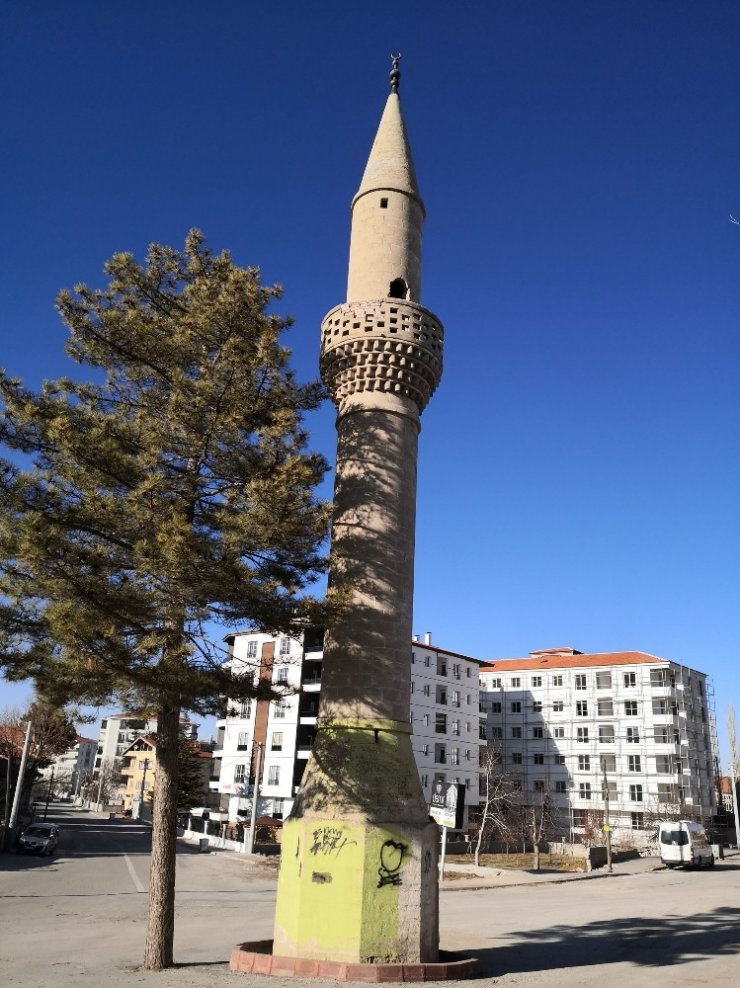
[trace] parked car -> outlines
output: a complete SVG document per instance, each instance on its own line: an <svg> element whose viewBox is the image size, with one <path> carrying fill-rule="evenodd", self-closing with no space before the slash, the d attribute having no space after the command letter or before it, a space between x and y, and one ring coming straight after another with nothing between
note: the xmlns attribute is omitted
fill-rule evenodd
<svg viewBox="0 0 740 988"><path fill-rule="evenodd" d="M52 855L58 846L59 829L55 824L47 823L34 823L27 827L20 835L18 849L19 853L37 853L43 855Z"/></svg>

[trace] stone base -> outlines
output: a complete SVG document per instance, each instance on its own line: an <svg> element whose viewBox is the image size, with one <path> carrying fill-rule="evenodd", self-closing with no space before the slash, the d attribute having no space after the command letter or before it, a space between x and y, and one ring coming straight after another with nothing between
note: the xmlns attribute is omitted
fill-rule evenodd
<svg viewBox="0 0 740 988"><path fill-rule="evenodd" d="M289 818L284 825L274 940L276 954L351 964L416 964L436 961L438 956L437 842L438 829L435 823L383 823L357 819Z"/></svg>
<svg viewBox="0 0 740 988"><path fill-rule="evenodd" d="M421 963L390 963L364 964L281 956L272 953L273 941L244 942L231 950L229 969L233 972L269 975L286 977L321 978L342 982L391 983L457 980L472 977L478 973L478 959L440 951L440 961Z"/></svg>

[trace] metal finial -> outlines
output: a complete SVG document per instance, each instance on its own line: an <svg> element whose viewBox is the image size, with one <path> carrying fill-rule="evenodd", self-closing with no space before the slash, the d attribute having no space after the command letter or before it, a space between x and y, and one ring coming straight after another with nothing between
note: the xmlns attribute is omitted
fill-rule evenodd
<svg viewBox="0 0 740 988"><path fill-rule="evenodd" d="M391 93L398 93L401 75L399 67L399 62L402 56L400 52L395 54L391 52L392 66L390 77Z"/></svg>

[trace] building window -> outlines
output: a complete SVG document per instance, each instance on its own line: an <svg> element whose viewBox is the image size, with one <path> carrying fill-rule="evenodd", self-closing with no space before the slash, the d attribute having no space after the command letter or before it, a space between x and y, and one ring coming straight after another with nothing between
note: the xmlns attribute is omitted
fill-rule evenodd
<svg viewBox="0 0 740 988"><path fill-rule="evenodd" d="M552 685L556 687L563 687L563 675L554 675L552 678Z"/></svg>
<svg viewBox="0 0 740 988"><path fill-rule="evenodd" d="M459 663L457 664L453 663L452 668L452 677L459 680L461 677L461 668Z"/></svg>
<svg viewBox="0 0 740 988"><path fill-rule="evenodd" d="M442 705L447 705L447 692L446 687L442 686L436 686L436 703Z"/></svg>
<svg viewBox="0 0 740 988"><path fill-rule="evenodd" d="M279 654L282 656L290 654L291 646L289 638L282 638L280 641Z"/></svg>
<svg viewBox="0 0 740 988"><path fill-rule="evenodd" d="M563 794L567 792L567 786L565 781L559 780L555 784L555 792L558 793Z"/></svg>
<svg viewBox="0 0 740 988"><path fill-rule="evenodd" d="M543 709L543 704L539 701L534 701L532 705L532 711L535 713L541 713Z"/></svg>
<svg viewBox="0 0 740 988"><path fill-rule="evenodd" d="M629 787L630 801L636 801L643 802L643 789L642 785L638 784L631 784Z"/></svg>
<svg viewBox="0 0 740 988"><path fill-rule="evenodd" d="M586 690L587 687L586 676L585 674L575 674L575 690Z"/></svg>
<svg viewBox="0 0 740 988"><path fill-rule="evenodd" d="M421 781L423 788L426 788L428 785L429 778L427 774L425 774L421 776Z"/></svg>
<svg viewBox="0 0 740 988"><path fill-rule="evenodd" d="M280 766L276 765L270 765L268 771L268 785L278 785L280 777Z"/></svg>
<svg viewBox="0 0 740 988"><path fill-rule="evenodd" d="M251 714L251 700L247 700L241 702L239 710L239 717L242 719L248 719Z"/></svg>
<svg viewBox="0 0 740 988"><path fill-rule="evenodd" d="M586 800L590 800L592 793L591 788L591 784L587 782L582 782L584 783L579 783L579 798Z"/></svg>
<svg viewBox="0 0 740 988"><path fill-rule="evenodd" d="M446 746L443 744L435 744L435 762L438 764L446 764Z"/></svg>
<svg viewBox="0 0 740 988"><path fill-rule="evenodd" d="M544 727L532 727L532 737L535 739L544 739Z"/></svg>
<svg viewBox="0 0 740 988"><path fill-rule="evenodd" d="M545 782L542 780L535 780L533 788L535 792L539 793L543 793L545 790Z"/></svg>
<svg viewBox="0 0 740 988"><path fill-rule="evenodd" d="M672 760L670 756L662 755L656 755L656 772L663 774L670 774L672 771Z"/></svg>
<svg viewBox="0 0 740 988"><path fill-rule="evenodd" d="M447 667L446 660L438 656L437 659L437 674L441 676L447 676Z"/></svg>
<svg viewBox="0 0 740 988"><path fill-rule="evenodd" d="M639 728L627 728L626 735L626 739L628 743L640 743L640 732Z"/></svg>
<svg viewBox="0 0 740 988"><path fill-rule="evenodd" d="M234 783L243 783L246 778L246 764L238 764L235 766L234 777Z"/></svg>
<svg viewBox="0 0 740 988"><path fill-rule="evenodd" d="M424 684L423 690L423 694L428 697L430 696L430 684L426 683L428 684Z"/></svg>
<svg viewBox="0 0 740 988"><path fill-rule="evenodd" d="M599 699L597 702L597 711L599 716L613 716L614 712L613 705L613 701L610 699Z"/></svg>
<svg viewBox="0 0 740 988"><path fill-rule="evenodd" d="M641 755L629 755L628 758L628 767L630 772L641 772Z"/></svg>
<svg viewBox="0 0 740 988"><path fill-rule="evenodd" d="M415 652L412 651L411 662L413 664L415 664Z"/></svg>
<svg viewBox="0 0 740 988"><path fill-rule="evenodd" d="M637 701L631 701L625 701L624 705L625 711L625 716L637 716L638 712L638 706Z"/></svg>
<svg viewBox="0 0 740 988"><path fill-rule="evenodd" d="M639 830L644 829L644 814L641 812L633 812L630 814L631 820L631 828L634 830Z"/></svg>
<svg viewBox="0 0 740 988"><path fill-rule="evenodd" d="M424 713L422 717L422 722L424 726L428 726L429 724L429 715L428 713Z"/></svg>
<svg viewBox="0 0 740 988"><path fill-rule="evenodd" d="M577 730L577 741L580 743L585 743L589 741L589 731L587 727L578 727Z"/></svg>
<svg viewBox="0 0 740 988"><path fill-rule="evenodd" d="M556 765L564 766L566 763L566 756L561 754L556 754L554 757L554 761Z"/></svg>
<svg viewBox="0 0 740 988"><path fill-rule="evenodd" d="M467 761L471 760L471 753L470 749L465 749L464 757Z"/></svg>
<svg viewBox="0 0 740 988"><path fill-rule="evenodd" d="M466 666L466 676L467 678L471 678L471 671L470 666Z"/></svg>
<svg viewBox="0 0 740 988"><path fill-rule="evenodd" d="M253 659L257 658L258 641L254 640L247 641L246 656L249 659Z"/></svg>
<svg viewBox="0 0 740 988"><path fill-rule="evenodd" d="M248 732L240 732L238 735L237 750L246 750L249 746L250 740L250 736Z"/></svg>
<svg viewBox="0 0 740 988"><path fill-rule="evenodd" d="M273 714L274 718L279 719L285 719L285 707L283 701L277 700L279 701L273 701Z"/></svg>
<svg viewBox="0 0 740 988"><path fill-rule="evenodd" d="M629 672L624 674L623 680L625 688L631 688L636 686L636 672Z"/></svg>
<svg viewBox="0 0 740 988"><path fill-rule="evenodd" d="M533 756L533 764L538 765L544 765L544 753L535 753Z"/></svg>
<svg viewBox="0 0 740 988"><path fill-rule="evenodd" d="M587 701L577 701L576 706L576 712L577 716L588 716L588 705Z"/></svg>
<svg viewBox="0 0 740 988"><path fill-rule="evenodd" d="M578 755L578 769L581 771L590 771L590 755Z"/></svg>
<svg viewBox="0 0 740 988"><path fill-rule="evenodd" d="M510 684L511 688L520 688L521 684L521 680L520 677L513 677L511 680Z"/></svg>
<svg viewBox="0 0 740 988"><path fill-rule="evenodd" d="M283 732L273 732L271 739L271 751L282 751L283 745Z"/></svg>
<svg viewBox="0 0 740 988"><path fill-rule="evenodd" d="M451 734L454 736L460 736L460 724L459 720L451 720Z"/></svg>
<svg viewBox="0 0 740 988"><path fill-rule="evenodd" d="M501 714L502 710L502 704L495 701L491 703L491 712L495 714Z"/></svg>
<svg viewBox="0 0 740 988"><path fill-rule="evenodd" d="M425 656L424 664L426 668L430 668L430 656L426 655L428 656Z"/></svg>
<svg viewBox="0 0 740 988"><path fill-rule="evenodd" d="M612 681L612 677L610 672L596 672L596 685L597 689L611 689Z"/></svg>
<svg viewBox="0 0 740 988"><path fill-rule="evenodd" d="M560 713L564 712L564 701L554 701L553 706L553 713Z"/></svg>
<svg viewBox="0 0 740 988"><path fill-rule="evenodd" d="M429 745L428 743L424 743L421 747L421 752L424 756L429 754Z"/></svg>
<svg viewBox="0 0 740 988"><path fill-rule="evenodd" d="M460 765L459 748L455 747L450 749L450 764L455 765Z"/></svg>
<svg viewBox="0 0 740 988"><path fill-rule="evenodd" d="M286 684L288 681L288 671L289 671L287 666L280 666L277 671L277 684Z"/></svg>
<svg viewBox="0 0 740 988"><path fill-rule="evenodd" d="M614 743L615 737L614 727L611 725L599 725L598 731L599 743Z"/></svg>
<svg viewBox="0 0 740 988"><path fill-rule="evenodd" d="M511 738L518 739L522 738L522 728L516 726L511 728Z"/></svg>
<svg viewBox="0 0 740 988"><path fill-rule="evenodd" d="M482 740L487 740L487 738L486 727L483 725L479 725L479 738Z"/></svg>
<svg viewBox="0 0 740 988"><path fill-rule="evenodd" d="M587 810L575 809L573 811L573 827L584 827L588 822Z"/></svg>
<svg viewBox="0 0 740 988"><path fill-rule="evenodd" d="M599 760L601 772L616 772L616 756L611 754L609 755L601 755Z"/></svg>
<svg viewBox="0 0 740 988"><path fill-rule="evenodd" d="M523 763L523 757L521 752L514 752L511 754L512 762L513 764L520 765Z"/></svg>
<svg viewBox="0 0 740 988"><path fill-rule="evenodd" d="M491 727L491 735L492 739L502 739L503 735L503 731L502 727L498 726Z"/></svg>
<svg viewBox="0 0 740 988"><path fill-rule="evenodd" d="M517 701L511 703L511 713L521 713L521 702Z"/></svg>
<svg viewBox="0 0 740 988"><path fill-rule="evenodd" d="M522 791L522 780L518 778L512 780L512 791Z"/></svg>
<svg viewBox="0 0 740 988"><path fill-rule="evenodd" d="M531 682L532 688L542 687L542 676L533 676Z"/></svg>
<svg viewBox="0 0 740 988"><path fill-rule="evenodd" d="M435 714L435 733L447 733L447 718L446 714L440 713Z"/></svg>
<svg viewBox="0 0 740 988"><path fill-rule="evenodd" d="M502 678L492 678L490 681L490 689L502 689Z"/></svg>
<svg viewBox="0 0 740 988"><path fill-rule="evenodd" d="M414 694L415 692L415 684L413 680L412 679L410 686L411 687L410 690L411 694Z"/></svg>
<svg viewBox="0 0 740 988"><path fill-rule="evenodd" d="M454 707L460 707L460 692L457 690L453 690L451 696L451 702Z"/></svg>

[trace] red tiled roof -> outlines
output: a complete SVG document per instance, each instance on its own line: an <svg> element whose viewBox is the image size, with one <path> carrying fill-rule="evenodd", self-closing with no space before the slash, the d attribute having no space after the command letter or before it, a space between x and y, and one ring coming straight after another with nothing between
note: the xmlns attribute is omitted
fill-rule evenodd
<svg viewBox="0 0 740 988"><path fill-rule="evenodd" d="M639 651L631 651L596 653L582 653L574 654L568 649L568 654L546 650L525 658L487 660L480 670L481 673L507 671L589 667L637 664L667 664L668 660Z"/></svg>

